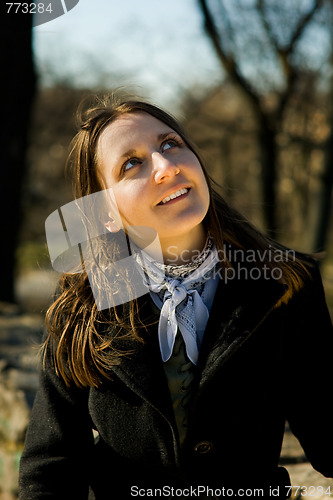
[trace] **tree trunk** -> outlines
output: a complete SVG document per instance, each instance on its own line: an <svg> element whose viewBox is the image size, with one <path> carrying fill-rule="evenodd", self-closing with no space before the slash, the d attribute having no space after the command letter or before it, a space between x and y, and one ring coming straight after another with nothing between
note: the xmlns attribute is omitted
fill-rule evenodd
<svg viewBox="0 0 333 500"><path fill-rule="evenodd" d="M21 219L22 195L23 182L26 169L26 154L30 117L36 81L32 54L32 16L28 14L14 13L7 14L3 4L0 22L1 56L0 54L2 77L0 81L1 108L1 130L0 139L1 161L1 187L0 204L2 241L0 248L0 261L2 266L0 292L0 301L15 302L15 289L14 285L15 273L15 253L17 245Z"/></svg>
<svg viewBox="0 0 333 500"><path fill-rule="evenodd" d="M260 155L261 175L261 188L263 207L263 220L266 232L274 239L276 236L278 223L277 222L276 192L277 188L276 183L277 158L275 136L275 131L270 124L270 117L264 110L259 96L248 80L242 75L237 65L235 57L231 54L227 55L225 51L211 12L208 7L206 0L198 0L200 8L203 14L205 23L205 29L214 47L218 59L233 83L248 100L255 116L258 126L258 140L261 153Z"/></svg>
<svg viewBox="0 0 333 500"><path fill-rule="evenodd" d="M265 229L271 238L276 239L278 227L277 206L277 165L278 161L276 143L276 132L270 125L265 114L258 114L258 126L259 124L258 138L261 155L261 182L264 224Z"/></svg>
<svg viewBox="0 0 333 500"><path fill-rule="evenodd" d="M327 142L324 167L321 182L320 191L318 197L319 206L316 221L315 235L313 245L313 251L320 252L325 249L331 217L332 205L333 175L333 123L332 123L330 136Z"/></svg>

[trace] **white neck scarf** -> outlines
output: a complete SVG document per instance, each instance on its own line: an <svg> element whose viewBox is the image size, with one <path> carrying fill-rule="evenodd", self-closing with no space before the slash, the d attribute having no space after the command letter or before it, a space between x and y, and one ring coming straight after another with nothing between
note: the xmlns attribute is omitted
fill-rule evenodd
<svg viewBox="0 0 333 500"><path fill-rule="evenodd" d="M187 356L193 364L197 364L199 353L197 339L197 332L203 332L208 320L209 312L201 297L207 282L213 277L215 268L219 260L215 246L209 252L204 261L193 271L184 278L165 275L162 269L145 253L140 250L135 256L137 262L143 270L147 281L146 284L151 291L157 294L154 301L161 310L158 328L158 332L161 355L164 362L171 357L177 333L178 326L184 340Z"/></svg>

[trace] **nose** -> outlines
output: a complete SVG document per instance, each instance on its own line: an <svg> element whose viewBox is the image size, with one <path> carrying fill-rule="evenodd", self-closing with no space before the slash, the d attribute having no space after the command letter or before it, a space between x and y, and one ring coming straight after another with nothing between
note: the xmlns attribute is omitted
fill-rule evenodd
<svg viewBox="0 0 333 500"><path fill-rule="evenodd" d="M154 152L152 155L153 170L155 182L160 183L169 178L171 178L179 173L180 171L179 167L174 163L168 159L158 152Z"/></svg>

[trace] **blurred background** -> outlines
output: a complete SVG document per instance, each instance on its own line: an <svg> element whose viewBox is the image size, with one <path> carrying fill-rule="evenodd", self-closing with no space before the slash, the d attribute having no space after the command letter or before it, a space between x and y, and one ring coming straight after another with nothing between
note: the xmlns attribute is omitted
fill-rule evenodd
<svg viewBox="0 0 333 500"><path fill-rule="evenodd" d="M70 142L75 133L75 113L78 105L86 95L107 93L118 88L148 99L172 112L184 125L203 152L213 178L219 183L223 196L260 228L282 243L304 252L323 252L321 267L329 307L333 316L333 211L332 207L333 159L333 0L171 0L164 2L153 0L52 0L64 14L40 26L33 15L16 12L3 2L0 20L1 56L1 183L2 243L0 250L3 267L0 283L0 500L16 499L18 463L30 410L38 382L37 357L45 311L51 300L58 274L51 269L43 225L49 214L72 199L71 187L65 175L65 164ZM299 484L324 484L323 478L314 475L287 429L283 460Z"/></svg>

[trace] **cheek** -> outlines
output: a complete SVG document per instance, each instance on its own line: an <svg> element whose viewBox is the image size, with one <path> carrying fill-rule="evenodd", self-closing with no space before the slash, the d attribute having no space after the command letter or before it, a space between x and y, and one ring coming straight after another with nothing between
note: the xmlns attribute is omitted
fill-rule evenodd
<svg viewBox="0 0 333 500"><path fill-rule="evenodd" d="M203 173L202 174L201 186L200 195L206 216L207 213L210 205L210 194L207 182L205 177Z"/></svg>
<svg viewBox="0 0 333 500"><path fill-rule="evenodd" d="M143 196L139 190L127 188L128 189L116 189L115 187L114 192L115 198L119 212L119 213L123 220L123 222L126 222L130 224L135 224L140 218L142 214L144 205L143 200Z"/></svg>
<svg viewBox="0 0 333 500"><path fill-rule="evenodd" d="M199 163L198 172L198 182L201 188L201 193L204 198L208 200L208 204L210 200L210 198L209 190L206 178L202 169L201 165Z"/></svg>
<svg viewBox="0 0 333 500"><path fill-rule="evenodd" d="M206 180L205 175L200 162L198 158L191 152L189 152L189 155L187 159L187 163L190 169L191 169L197 180L202 186L203 190L206 187L208 191L208 188Z"/></svg>

